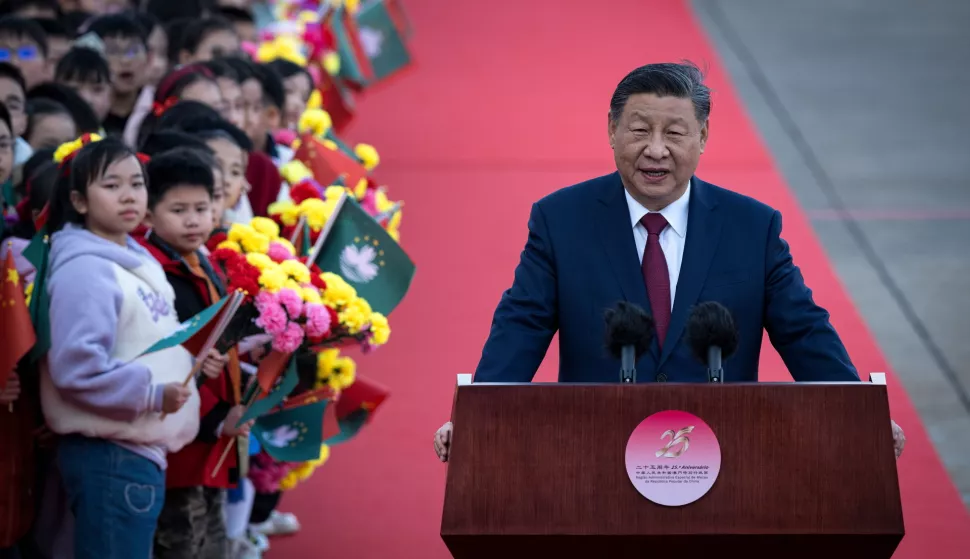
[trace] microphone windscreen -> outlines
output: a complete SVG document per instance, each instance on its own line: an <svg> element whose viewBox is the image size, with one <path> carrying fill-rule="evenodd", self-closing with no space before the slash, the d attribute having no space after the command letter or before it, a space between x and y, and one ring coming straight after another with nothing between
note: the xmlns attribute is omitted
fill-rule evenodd
<svg viewBox="0 0 970 559"><path fill-rule="evenodd" d="M637 358L647 352L654 335L654 323L652 317L640 307L629 302L621 301L613 308L607 309L604 315L606 324L605 333L605 343L609 353L619 360L623 346L634 346Z"/></svg>
<svg viewBox="0 0 970 559"><path fill-rule="evenodd" d="M726 359L736 351L739 340L739 334L730 311L718 302L711 301L698 304L692 308L686 329L686 337L689 345L696 358L706 365L708 357L708 347L715 346L721 348L722 359Z"/></svg>

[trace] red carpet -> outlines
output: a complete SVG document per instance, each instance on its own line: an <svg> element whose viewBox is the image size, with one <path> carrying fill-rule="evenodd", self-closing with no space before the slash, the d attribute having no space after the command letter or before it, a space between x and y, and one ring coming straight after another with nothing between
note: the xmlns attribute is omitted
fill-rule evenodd
<svg viewBox="0 0 970 559"><path fill-rule="evenodd" d="M608 102L615 84L629 70L645 62L690 59L709 66L709 84L716 90L711 139L699 176L754 196L781 210L786 218L784 233L820 303L833 311L835 323L860 371L887 371L887 364L828 263L808 221L787 188L737 98L722 67L684 1L651 2L615 0L606 6L557 0L437 1L405 1L415 27L414 48L419 67L365 99L348 139L373 143L383 156L379 176L405 204L402 242L419 266L412 291L390 318L393 332L389 346L359 360L359 371L389 385L394 391L372 425L355 440L334 450L331 460L307 484L284 497L282 509L297 512L305 528L297 537L273 540L272 558L331 557L430 559L449 556L439 536L445 467L433 457L432 434L449 416L456 373L474 371L497 299L508 286L524 240L530 203L557 188L614 170L606 136ZM896 557L914 559L965 557L970 545L970 519L935 453L915 411L899 384L891 377L893 416L906 430L910 442L899 464L907 534ZM787 377L779 358L770 350L764 354L764 380ZM538 378L554 380L557 353L554 347Z"/></svg>

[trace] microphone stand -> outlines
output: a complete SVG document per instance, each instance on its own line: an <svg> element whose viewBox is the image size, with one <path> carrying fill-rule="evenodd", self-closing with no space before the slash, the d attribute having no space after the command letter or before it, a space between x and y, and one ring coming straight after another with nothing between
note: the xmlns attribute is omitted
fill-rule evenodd
<svg viewBox="0 0 970 559"><path fill-rule="evenodd" d="M621 364L620 379L622 383L636 383L636 371L635 366L636 358L634 345L626 345L621 348Z"/></svg>
<svg viewBox="0 0 970 559"><path fill-rule="evenodd" d="M708 366L707 370L708 376L709 383L722 383L723 381L722 355L721 348L717 346L710 346L708 349Z"/></svg>

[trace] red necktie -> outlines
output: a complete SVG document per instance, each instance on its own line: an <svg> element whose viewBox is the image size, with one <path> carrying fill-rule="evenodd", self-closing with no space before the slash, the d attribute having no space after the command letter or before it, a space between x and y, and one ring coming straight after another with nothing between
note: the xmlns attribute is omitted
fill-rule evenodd
<svg viewBox="0 0 970 559"><path fill-rule="evenodd" d="M659 235L668 224L667 220L659 213L648 213L639 221L649 233L641 265L655 325L658 342L661 348L669 325L671 313L671 293L667 262L660 243Z"/></svg>

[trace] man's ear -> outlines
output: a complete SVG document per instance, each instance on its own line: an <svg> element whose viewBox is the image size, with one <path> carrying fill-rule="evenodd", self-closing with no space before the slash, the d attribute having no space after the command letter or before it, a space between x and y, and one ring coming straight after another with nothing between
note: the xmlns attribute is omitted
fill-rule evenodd
<svg viewBox="0 0 970 559"><path fill-rule="evenodd" d="M700 135L700 153L704 153L704 152L709 134L709 125L710 121L708 118L703 124L701 128Z"/></svg>
<svg viewBox="0 0 970 559"><path fill-rule="evenodd" d="M615 135L617 127L616 121L612 117L608 112L608 135L609 143L612 150L615 145Z"/></svg>

